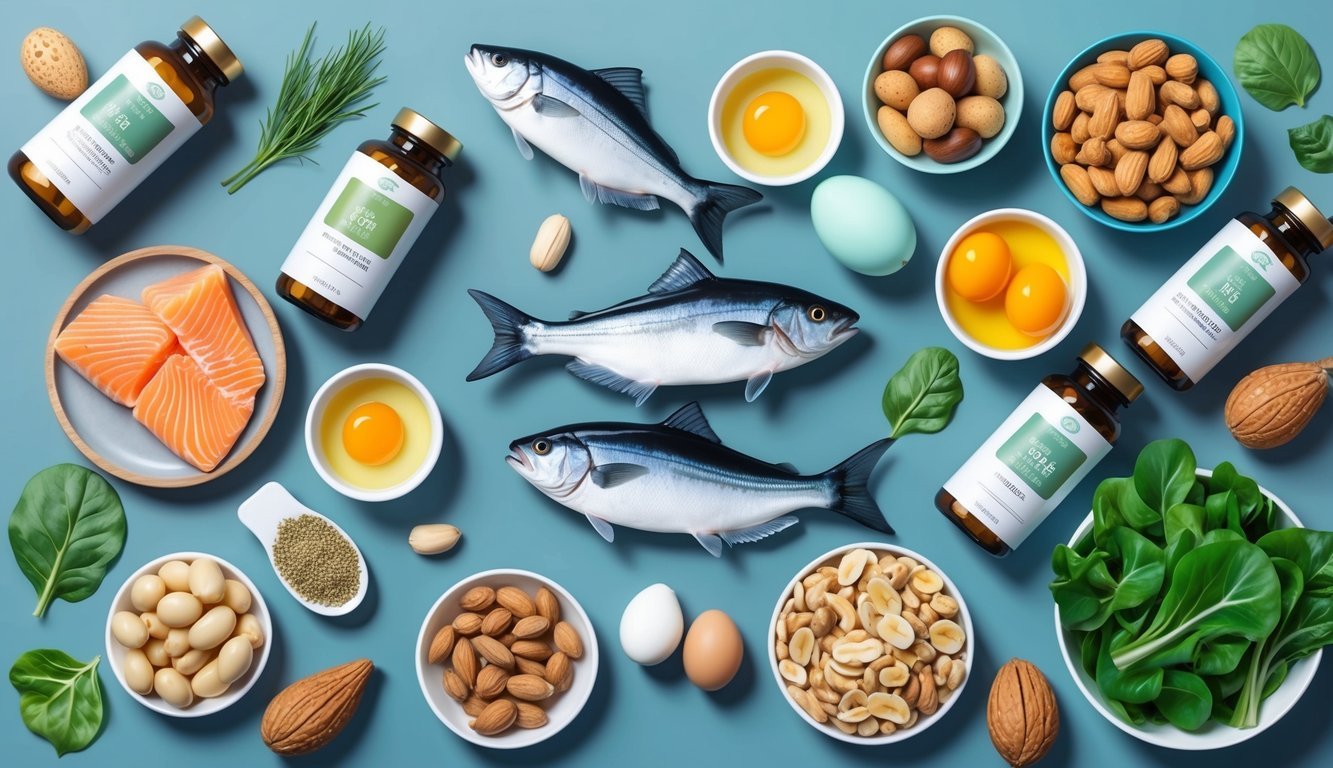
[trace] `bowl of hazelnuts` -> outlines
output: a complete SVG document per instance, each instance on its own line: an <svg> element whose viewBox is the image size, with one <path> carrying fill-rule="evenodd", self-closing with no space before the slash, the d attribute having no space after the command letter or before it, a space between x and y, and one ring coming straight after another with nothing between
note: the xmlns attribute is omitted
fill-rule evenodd
<svg viewBox="0 0 1333 768"><path fill-rule="evenodd" d="M1015 56L997 35L977 22L957 16L939 15L920 18L893 31L875 51L866 70L862 107L871 135L887 154L912 169L930 173L956 173L979 166L998 153L1015 131L1023 101L1022 79Z"/></svg>

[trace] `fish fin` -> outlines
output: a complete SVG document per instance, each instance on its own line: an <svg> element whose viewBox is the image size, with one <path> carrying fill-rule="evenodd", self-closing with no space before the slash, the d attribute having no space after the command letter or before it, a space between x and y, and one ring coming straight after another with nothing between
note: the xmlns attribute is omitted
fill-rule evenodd
<svg viewBox="0 0 1333 768"><path fill-rule="evenodd" d="M722 336L742 346L763 346L766 342L766 334L769 330L769 326L743 321L722 321L713 324L712 330Z"/></svg>
<svg viewBox="0 0 1333 768"><path fill-rule="evenodd" d="M517 148L521 156L526 160L532 160L534 156L534 152L531 146L523 136L515 129L512 132Z"/></svg>
<svg viewBox="0 0 1333 768"><path fill-rule="evenodd" d="M600 488L607 489L616 487L632 481L647 474L649 470L641 465L629 463L608 463L594 468L591 472L591 478L594 484Z"/></svg>
<svg viewBox="0 0 1333 768"><path fill-rule="evenodd" d="M745 390L745 397L747 402L752 402L758 398L766 388L772 379L773 375L773 371L762 371L752 376L747 382Z"/></svg>
<svg viewBox="0 0 1333 768"><path fill-rule="evenodd" d="M576 320L586 316L589 312L577 310L569 312L569 320Z"/></svg>
<svg viewBox="0 0 1333 768"><path fill-rule="evenodd" d="M545 94L539 94L531 100L535 111L545 117L560 118L578 117L581 113L576 108L565 102Z"/></svg>
<svg viewBox="0 0 1333 768"><path fill-rule="evenodd" d="M587 201L615 205L632 209L649 211L656 210L661 206L657 196L650 194L639 194L627 192L600 185L590 179L585 174L580 174L580 183L581 189Z"/></svg>
<svg viewBox="0 0 1333 768"><path fill-rule="evenodd" d="M647 111L646 96L642 81L642 69L628 67L611 67L591 70L593 74L606 82L623 95L636 107L643 116L647 118Z"/></svg>
<svg viewBox="0 0 1333 768"><path fill-rule="evenodd" d="M892 439L886 438L871 444L824 474L833 480L837 487L837 499L830 509L874 530L890 534L894 533L892 526L888 524L867 486L870 475L880 458L892 443Z"/></svg>
<svg viewBox="0 0 1333 768"><path fill-rule="evenodd" d="M694 536L700 545L704 547L709 554L716 558L721 557L722 547L722 538L716 534L704 533L695 533Z"/></svg>
<svg viewBox="0 0 1333 768"><path fill-rule="evenodd" d="M614 538L615 534L613 526L607 521L587 514L587 519L597 532L606 542L614 542Z"/></svg>
<svg viewBox="0 0 1333 768"><path fill-rule="evenodd" d="M689 212L689 218L697 234L707 249L721 263L723 259L723 248L722 237L723 223L727 214L734 210L757 202L762 199L762 194L755 190L742 186L709 182L699 182L704 186L700 201Z"/></svg>
<svg viewBox="0 0 1333 768"><path fill-rule="evenodd" d="M614 391L634 398L637 406L642 405L653 393L657 387L656 384L636 381L623 376L607 368L575 358L565 366L571 374L588 381L608 388Z"/></svg>
<svg viewBox="0 0 1333 768"><path fill-rule="evenodd" d="M703 281L715 280L716 276L710 271L689 252L682 248L677 257L664 273L655 280L648 288L649 293L666 293L686 288Z"/></svg>
<svg viewBox="0 0 1333 768"><path fill-rule="evenodd" d="M533 320L530 316L497 298L478 290L469 289L468 294L475 300L490 322L494 333L493 346L476 368L465 378L468 382L487 377L534 356L525 346L522 329Z"/></svg>
<svg viewBox="0 0 1333 768"><path fill-rule="evenodd" d="M719 532L718 536L730 546L738 544L756 542L769 536L780 532L798 523L799 519L793 516L784 516L750 527L736 530Z"/></svg>
<svg viewBox="0 0 1333 768"><path fill-rule="evenodd" d="M669 416L662 422L662 426L686 432L706 439L717 444L721 444L721 440L716 434L707 420L700 405L696 402L691 402L680 408Z"/></svg>
<svg viewBox="0 0 1333 768"><path fill-rule="evenodd" d="M782 462L774 464L775 467L793 475L800 475L799 471L796 466L788 462Z"/></svg>

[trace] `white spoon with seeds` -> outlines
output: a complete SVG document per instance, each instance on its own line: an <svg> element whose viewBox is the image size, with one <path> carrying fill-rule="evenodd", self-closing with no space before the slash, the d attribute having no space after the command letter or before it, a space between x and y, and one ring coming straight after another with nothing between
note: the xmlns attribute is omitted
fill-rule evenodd
<svg viewBox="0 0 1333 768"><path fill-rule="evenodd" d="M347 614L360 605L367 592L369 576L366 560L352 538L339 526L327 517L301 504L279 482L268 482L238 507L238 518L263 544L275 573L279 580L291 595L307 609L324 616L339 616ZM310 515L324 521L346 540L356 553L359 569L359 585L357 593L344 603L337 605L326 605L308 600L296 591L282 576L275 561L274 546L277 539L279 526L285 520L297 518L304 515Z"/></svg>

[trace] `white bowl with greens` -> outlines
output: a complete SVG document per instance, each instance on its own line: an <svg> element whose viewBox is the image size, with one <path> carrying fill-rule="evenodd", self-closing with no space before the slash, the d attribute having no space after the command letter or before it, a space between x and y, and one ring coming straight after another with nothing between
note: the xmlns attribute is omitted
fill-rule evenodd
<svg viewBox="0 0 1333 768"><path fill-rule="evenodd" d="M1056 636L1068 670L1088 702L1113 725L1144 742L1179 750L1210 750L1244 742L1275 724L1297 703L1315 677L1324 645L1333 641L1333 533L1306 529L1288 505L1225 462L1213 470L1197 469L1192 451L1180 440L1158 440L1144 447L1131 478L1109 478L1096 489L1093 509L1066 546L1058 546L1053 556Z"/></svg>

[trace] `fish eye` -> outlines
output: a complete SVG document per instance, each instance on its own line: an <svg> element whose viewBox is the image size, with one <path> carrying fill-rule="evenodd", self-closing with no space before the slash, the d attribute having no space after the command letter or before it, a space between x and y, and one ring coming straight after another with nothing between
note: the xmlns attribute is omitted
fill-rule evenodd
<svg viewBox="0 0 1333 768"><path fill-rule="evenodd" d="M491 62L494 67L505 67L508 62L507 57L502 54L496 53L491 55Z"/></svg>
<svg viewBox="0 0 1333 768"><path fill-rule="evenodd" d="M542 438L534 441L532 447L533 451L539 456L546 455L551 451L552 446L549 440Z"/></svg>
<svg viewBox="0 0 1333 768"><path fill-rule="evenodd" d="M807 314L810 319L815 322L822 322L827 318L828 314L825 308L819 305L813 305L808 309Z"/></svg>

